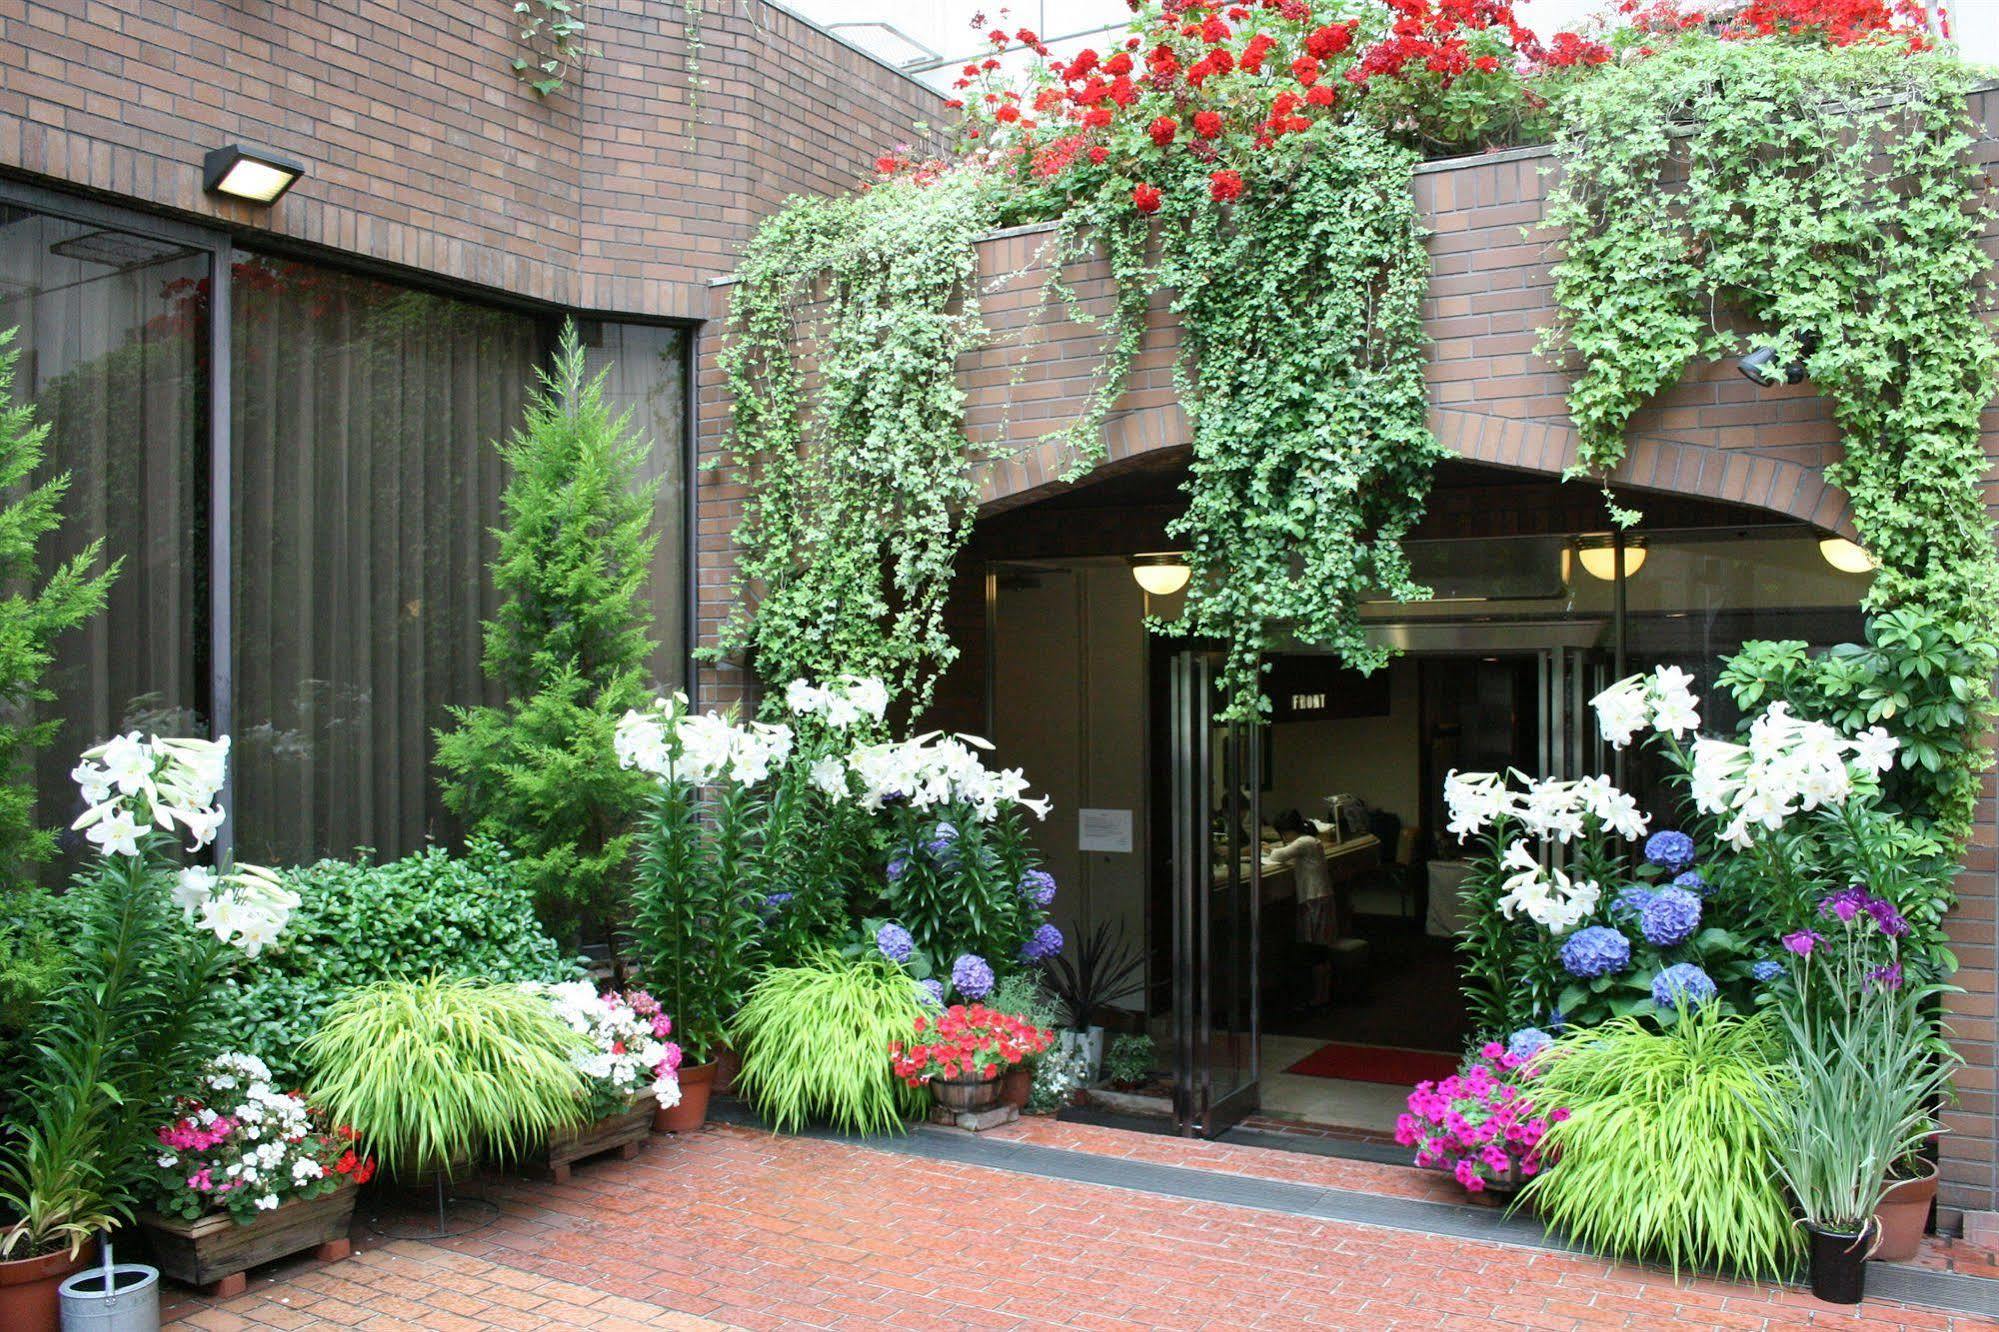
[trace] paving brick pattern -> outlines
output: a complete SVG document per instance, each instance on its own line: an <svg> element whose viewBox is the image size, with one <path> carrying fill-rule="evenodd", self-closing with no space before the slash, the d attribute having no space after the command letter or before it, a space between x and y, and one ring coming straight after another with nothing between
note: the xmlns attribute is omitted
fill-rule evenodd
<svg viewBox="0 0 1999 1332"><path fill-rule="evenodd" d="M484 1232L434 1244L404 1240L365 1250L343 1265L284 1267L228 1302L178 1298L169 1326L211 1330L355 1326L377 1329L876 1328L968 1329L1503 1328L1957 1329L1991 1325L1983 1320L1874 1301L1854 1311L1819 1304L1801 1293L1671 1275L1587 1258L1306 1219L922 1160L844 1144L717 1126L686 1139L655 1138L638 1160L584 1166L568 1185L507 1185L504 1218ZM1078 1148L1164 1151L1064 1125L1026 1125L1018 1136ZM1248 1171L1240 1147L1176 1157ZM1328 1168L1312 1158L1283 1157L1287 1170Z"/></svg>

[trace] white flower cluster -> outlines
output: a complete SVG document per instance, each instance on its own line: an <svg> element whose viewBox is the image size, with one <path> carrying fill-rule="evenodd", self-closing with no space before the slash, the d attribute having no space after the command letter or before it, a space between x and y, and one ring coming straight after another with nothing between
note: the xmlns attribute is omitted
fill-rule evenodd
<svg viewBox="0 0 1999 1332"><path fill-rule="evenodd" d="M575 1066L584 1077L606 1083L620 1094L635 1095L650 1088L664 1108L679 1104L680 1094L677 1073L668 1066L668 1044L655 1035L652 1022L636 1013L620 996L601 994L589 980L549 984L526 982L522 987L545 997L564 1024L590 1041L591 1050L577 1059Z"/></svg>
<svg viewBox="0 0 1999 1332"><path fill-rule="evenodd" d="M73 825L105 855L139 856L139 839L151 825L170 833L178 823L192 838L190 849L199 849L211 843L225 816L216 800L225 782L229 738L212 741L190 738L143 738L135 732L116 737L85 752L72 774L88 807Z"/></svg>
<svg viewBox="0 0 1999 1332"><path fill-rule="evenodd" d="M1592 821L1598 829L1632 840L1645 836L1650 819L1640 811L1634 798L1600 775L1571 780L1531 780L1518 773L1460 773L1454 770L1445 777L1444 794L1450 816L1448 830L1460 839L1477 834L1505 819L1545 844L1567 843L1590 832ZM1524 838L1513 838L1503 852L1499 868L1514 872L1504 880L1498 907L1508 919L1523 914L1553 934L1565 933L1590 916L1601 898L1601 886L1593 880L1571 877L1563 869L1544 866L1542 855ZM1517 776L1524 787L1511 784Z"/></svg>
<svg viewBox="0 0 1999 1332"><path fill-rule="evenodd" d="M628 711L618 725L613 741L621 766L639 769L662 780L676 780L702 787L725 779L746 788L761 783L791 755L794 734L786 725L754 722L739 724L713 713L693 714L684 692L656 700L651 709Z"/></svg>
<svg viewBox="0 0 1999 1332"><path fill-rule="evenodd" d="M792 714L800 716L820 716L834 729L845 730L864 719L879 722L884 719L890 699L887 687L879 678L849 674L817 686L803 679L791 682L786 691L786 706Z"/></svg>
<svg viewBox="0 0 1999 1332"><path fill-rule="evenodd" d="M172 893L190 923L194 923L253 958L279 937L300 900L297 894L285 888L279 876L266 868L238 863L226 874L201 865L181 870Z"/></svg>
<svg viewBox="0 0 1999 1332"><path fill-rule="evenodd" d="M1519 773L1460 773L1453 769L1444 780L1444 797L1450 817L1446 829L1458 839L1474 836L1504 817L1536 836L1566 844L1585 830L1588 819L1594 818L1600 826L1633 841L1647 834L1649 817L1640 811L1634 798L1600 775L1571 780L1532 780ZM1515 789L1509 781L1517 776L1525 789Z"/></svg>
<svg viewBox="0 0 1999 1332"><path fill-rule="evenodd" d="M1693 676L1676 666L1661 666L1649 675L1633 675L1610 686L1590 700L1597 714L1600 733L1614 749L1624 749L1639 731L1649 728L1657 733L1678 737L1696 731L1700 723L1697 700L1692 690Z"/></svg>
<svg viewBox="0 0 1999 1332"><path fill-rule="evenodd" d="M216 1101L237 1098L237 1104L221 1110L203 1104L184 1121L159 1132L163 1151L156 1164L169 1171L182 1163L176 1145L227 1144L227 1155L207 1158L201 1176L204 1191L219 1195L242 1190L256 1195L254 1205L258 1211L278 1208L283 1197L325 1176L325 1168L317 1158L317 1144L311 1113L303 1097L274 1089L267 1066L253 1054L227 1053L214 1057L203 1080Z"/></svg>
<svg viewBox="0 0 1999 1332"><path fill-rule="evenodd" d="M899 799L920 810L957 802L968 806L980 821L991 820L1004 805L1018 805L1045 819L1052 803L1046 798L1027 798L1027 780L1022 769L989 769L976 751L992 749L990 743L977 737L930 732L904 741L857 747L847 756L837 791L832 784L834 776L829 767L822 782L818 764L814 767L813 779L834 795L846 793L848 774L859 788L858 803L872 813Z"/></svg>
<svg viewBox="0 0 1999 1332"><path fill-rule="evenodd" d="M1751 723L1745 745L1704 737L1693 745L1690 795L1699 810L1724 821L1719 836L1738 851L1750 845L1756 829L1777 830L1794 813L1844 805L1857 782L1869 781L1892 766L1899 742L1879 725L1849 739L1825 723L1798 718L1781 702L1773 703Z"/></svg>

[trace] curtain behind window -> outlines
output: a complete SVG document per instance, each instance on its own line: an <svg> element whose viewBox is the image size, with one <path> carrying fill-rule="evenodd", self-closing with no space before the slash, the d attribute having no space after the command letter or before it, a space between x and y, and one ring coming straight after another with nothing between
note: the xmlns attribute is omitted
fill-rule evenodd
<svg viewBox="0 0 1999 1332"><path fill-rule="evenodd" d="M80 807L69 773L80 750L122 731L139 729L167 734L205 734L208 723L207 444L206 377L208 254L173 243L13 206L0 206L0 328L17 328L15 391L50 429L40 481L65 470L71 477L60 531L42 543L43 575L102 538L107 558L124 559L105 614L59 637L47 679L57 694L58 737L34 759L40 823L65 829L65 846L75 851L66 827Z"/></svg>
<svg viewBox="0 0 1999 1332"><path fill-rule="evenodd" d="M449 830L432 766L433 730L448 723L446 708L495 698L480 672L481 623L497 606L487 571L505 476L495 445L518 425L533 369L545 352L545 328L534 318L291 261L255 257L234 267L233 462L236 816L238 854L259 864L304 861L368 846L396 855Z"/></svg>

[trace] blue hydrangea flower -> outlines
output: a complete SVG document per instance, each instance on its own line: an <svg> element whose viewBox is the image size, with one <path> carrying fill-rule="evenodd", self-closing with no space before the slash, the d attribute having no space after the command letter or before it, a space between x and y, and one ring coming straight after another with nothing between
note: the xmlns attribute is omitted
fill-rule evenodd
<svg viewBox="0 0 1999 1332"><path fill-rule="evenodd" d="M1697 856L1693 840L1683 832L1666 830L1653 834L1645 843L1644 854L1646 861L1676 875L1690 868Z"/></svg>
<svg viewBox="0 0 1999 1332"><path fill-rule="evenodd" d="M1784 967L1781 962L1769 959L1761 959L1751 963L1749 969L1753 978L1759 982L1767 983L1776 979L1784 974Z"/></svg>
<svg viewBox="0 0 1999 1332"><path fill-rule="evenodd" d="M935 979L925 979L914 983L918 996L919 1003L929 1007L943 1007L944 991L941 982Z"/></svg>
<svg viewBox="0 0 1999 1332"><path fill-rule="evenodd" d="M1021 947L1020 954L1023 961L1038 962L1061 953L1065 941L1060 930L1051 923L1043 923Z"/></svg>
<svg viewBox="0 0 1999 1332"><path fill-rule="evenodd" d="M1667 948L1677 946L1691 937L1700 924L1702 912L1700 898L1684 889L1668 887L1657 892L1640 914L1640 929L1647 941L1656 947Z"/></svg>
<svg viewBox="0 0 1999 1332"><path fill-rule="evenodd" d="M906 963L912 955L914 947L913 937L907 929L895 922L886 922L878 928L875 938L878 949L886 959L899 964Z"/></svg>
<svg viewBox="0 0 1999 1332"><path fill-rule="evenodd" d="M1705 898L1710 892L1710 886L1701 873L1697 870L1688 870L1678 874L1671 882L1671 886L1694 894Z"/></svg>
<svg viewBox="0 0 1999 1332"><path fill-rule="evenodd" d="M1656 896L1656 890L1642 885L1631 885L1620 890L1612 905L1613 914L1637 918L1651 905Z"/></svg>
<svg viewBox="0 0 1999 1332"><path fill-rule="evenodd" d="M1560 959L1564 967L1571 975L1586 979L1618 973L1629 967L1631 955L1630 941L1618 930L1605 926L1590 926L1574 932L1561 946Z"/></svg>
<svg viewBox="0 0 1999 1332"><path fill-rule="evenodd" d="M955 864L958 857L957 841L959 834L953 823L941 822L936 825L932 838L923 845L924 852L933 860L943 864Z"/></svg>
<svg viewBox="0 0 1999 1332"><path fill-rule="evenodd" d="M766 921L773 920L794 898L794 894L787 891L777 891L766 895L759 911Z"/></svg>
<svg viewBox="0 0 1999 1332"><path fill-rule="evenodd" d="M1562 1033L1568 1025L1565 1013L1558 1008L1551 1008L1544 1021L1544 1028L1551 1033Z"/></svg>
<svg viewBox="0 0 1999 1332"><path fill-rule="evenodd" d="M1683 962L1675 964L1660 971L1653 982L1652 991L1655 1004L1662 1009L1674 1009L1682 1003L1689 1007L1697 1007L1715 998L1717 991L1715 983L1704 970L1695 964Z"/></svg>
<svg viewBox="0 0 1999 1332"><path fill-rule="evenodd" d="M898 852L891 857L887 864L886 871L887 880L891 883L897 882L907 871L909 864L909 858L906 852Z"/></svg>
<svg viewBox="0 0 1999 1332"><path fill-rule="evenodd" d="M1017 888L1022 897L1031 901L1038 907L1045 909L1051 905L1056 895L1057 885L1052 875L1041 869L1033 869L1024 873Z"/></svg>
<svg viewBox="0 0 1999 1332"><path fill-rule="evenodd" d="M963 999L974 1001L982 999L992 992L995 982L995 976L989 964L981 956L968 953L957 956L952 968L952 986Z"/></svg>
<svg viewBox="0 0 1999 1332"><path fill-rule="evenodd" d="M1514 1032L1507 1042L1507 1052L1517 1058L1526 1059L1553 1045L1553 1039L1547 1031L1533 1027L1527 1027Z"/></svg>

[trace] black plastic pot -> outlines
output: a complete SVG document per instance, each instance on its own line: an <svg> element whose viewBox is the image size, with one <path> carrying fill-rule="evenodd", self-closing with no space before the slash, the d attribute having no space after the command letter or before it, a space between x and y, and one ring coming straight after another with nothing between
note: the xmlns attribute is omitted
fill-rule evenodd
<svg viewBox="0 0 1999 1332"><path fill-rule="evenodd" d="M1859 1233L1826 1230L1808 1225L1810 1287L1814 1296L1824 1302L1849 1305L1861 1303L1864 1295L1867 1261L1873 1249L1876 1227L1871 1224Z"/></svg>

